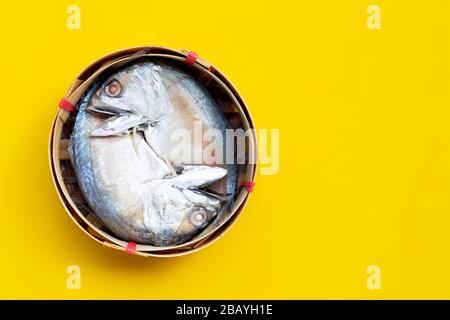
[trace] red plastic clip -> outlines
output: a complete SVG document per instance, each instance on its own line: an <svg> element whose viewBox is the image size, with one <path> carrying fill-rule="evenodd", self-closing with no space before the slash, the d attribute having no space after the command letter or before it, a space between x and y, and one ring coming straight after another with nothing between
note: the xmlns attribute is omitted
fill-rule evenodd
<svg viewBox="0 0 450 320"><path fill-rule="evenodd" d="M247 191L248 192L252 192L254 188L255 184L255 182L251 181L245 181L247 182L243 182L242 185Z"/></svg>
<svg viewBox="0 0 450 320"><path fill-rule="evenodd" d="M63 99L62 98L59 104L59 107L64 110L70 113L74 111L75 111L75 107L72 103L67 100Z"/></svg>
<svg viewBox="0 0 450 320"><path fill-rule="evenodd" d="M136 251L136 243L134 242L128 242L128 243L125 249L126 253L130 254L134 254Z"/></svg>
<svg viewBox="0 0 450 320"><path fill-rule="evenodd" d="M184 62L189 66L192 67L198 58L198 54L197 54L194 52L190 51L187 55Z"/></svg>

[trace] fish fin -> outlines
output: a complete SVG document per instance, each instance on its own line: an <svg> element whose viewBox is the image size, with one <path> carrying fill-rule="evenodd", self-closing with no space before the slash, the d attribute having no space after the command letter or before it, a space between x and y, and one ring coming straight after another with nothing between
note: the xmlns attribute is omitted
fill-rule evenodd
<svg viewBox="0 0 450 320"><path fill-rule="evenodd" d="M187 199L191 202L195 204L196 206L205 208L214 208L216 209L221 208L220 207L223 202L223 200L215 197L211 197L211 196L205 193L201 192L197 190L187 189L180 190L186 198Z"/></svg>
<svg viewBox="0 0 450 320"><path fill-rule="evenodd" d="M194 166L185 166L185 169L177 176L172 179L171 183L175 186L186 189L193 189L209 185L210 184L223 178L227 174L227 170L221 167L216 167L201 165L196 165Z"/></svg>
<svg viewBox="0 0 450 320"><path fill-rule="evenodd" d="M128 114L119 115L111 117L104 121L98 126L93 130L91 131L90 136L93 137L105 137L119 135L128 134L134 128L144 124L148 121L144 117L130 113L126 113Z"/></svg>
<svg viewBox="0 0 450 320"><path fill-rule="evenodd" d="M234 195L235 194L222 194L209 190L203 189L193 188L192 191L208 196L223 202L227 201L230 197Z"/></svg>
<svg viewBox="0 0 450 320"><path fill-rule="evenodd" d="M118 109L105 106L100 106L90 105L85 109L89 112L94 114L96 113L101 114L114 116L123 113Z"/></svg>
<svg viewBox="0 0 450 320"><path fill-rule="evenodd" d="M228 199L235 196L236 192L229 193L225 193L217 192L208 188L204 189L203 188L203 192L207 193L211 195L215 195L215 196L224 198Z"/></svg>

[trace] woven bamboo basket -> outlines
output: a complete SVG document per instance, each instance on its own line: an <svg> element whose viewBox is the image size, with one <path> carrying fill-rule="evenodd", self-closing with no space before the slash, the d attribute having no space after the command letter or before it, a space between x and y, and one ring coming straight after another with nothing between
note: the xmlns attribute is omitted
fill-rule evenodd
<svg viewBox="0 0 450 320"><path fill-rule="evenodd" d="M238 180L239 189L231 208L225 218L218 222L211 225L193 239L180 245L169 247L157 247L145 244L136 244L120 239L111 232L97 219L84 198L78 185L74 170L69 159L68 150L69 141L77 114L76 106L78 102L94 81L103 73L140 58L153 59L168 59L181 65L202 83L223 110L225 115L237 128L248 129L254 129L252 118L242 98L231 82L215 67L195 54L186 50L175 50L163 47L135 47L111 53L95 61L80 73L70 86L56 115L51 129L49 143L49 159L51 172L57 192L64 207L71 218L88 236L106 246L122 251L143 256L167 257L183 255L194 252L212 243L225 233L234 223L246 205L249 195L253 187L256 169L257 145L254 130L251 130L246 143L247 162L243 165ZM64 106L72 106L72 111ZM252 156L254 161L248 161Z"/></svg>

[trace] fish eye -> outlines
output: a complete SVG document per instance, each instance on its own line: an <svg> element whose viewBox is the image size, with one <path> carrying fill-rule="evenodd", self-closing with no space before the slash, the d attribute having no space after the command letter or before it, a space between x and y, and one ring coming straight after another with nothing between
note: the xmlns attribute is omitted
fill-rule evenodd
<svg viewBox="0 0 450 320"><path fill-rule="evenodd" d="M120 94L122 90L122 87L120 83L115 79L112 80L106 83L104 90L108 97L118 97Z"/></svg>
<svg viewBox="0 0 450 320"><path fill-rule="evenodd" d="M197 208L191 213L189 221L195 226L202 226L206 221L207 217L207 213L205 209L203 208Z"/></svg>

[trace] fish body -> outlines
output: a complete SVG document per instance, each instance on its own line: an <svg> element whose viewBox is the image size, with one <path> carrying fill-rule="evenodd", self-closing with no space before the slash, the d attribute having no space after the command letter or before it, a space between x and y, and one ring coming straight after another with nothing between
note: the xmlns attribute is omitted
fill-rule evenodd
<svg viewBox="0 0 450 320"><path fill-rule="evenodd" d="M127 66L110 76L95 83L80 102L69 149L73 166L81 189L90 207L103 223L117 235L126 240L159 246L177 245L187 241L207 227L218 215L227 203L220 197L205 191L206 186L221 191L228 195L234 192L236 169L230 165L193 163L192 159L181 160L172 152L179 142L170 138L174 130L181 129L193 134L195 121L199 122L204 129L212 128L225 134L227 122L217 105L208 93L193 77L170 63L141 61ZM204 144L198 145L188 141L192 148L203 150Z"/></svg>

